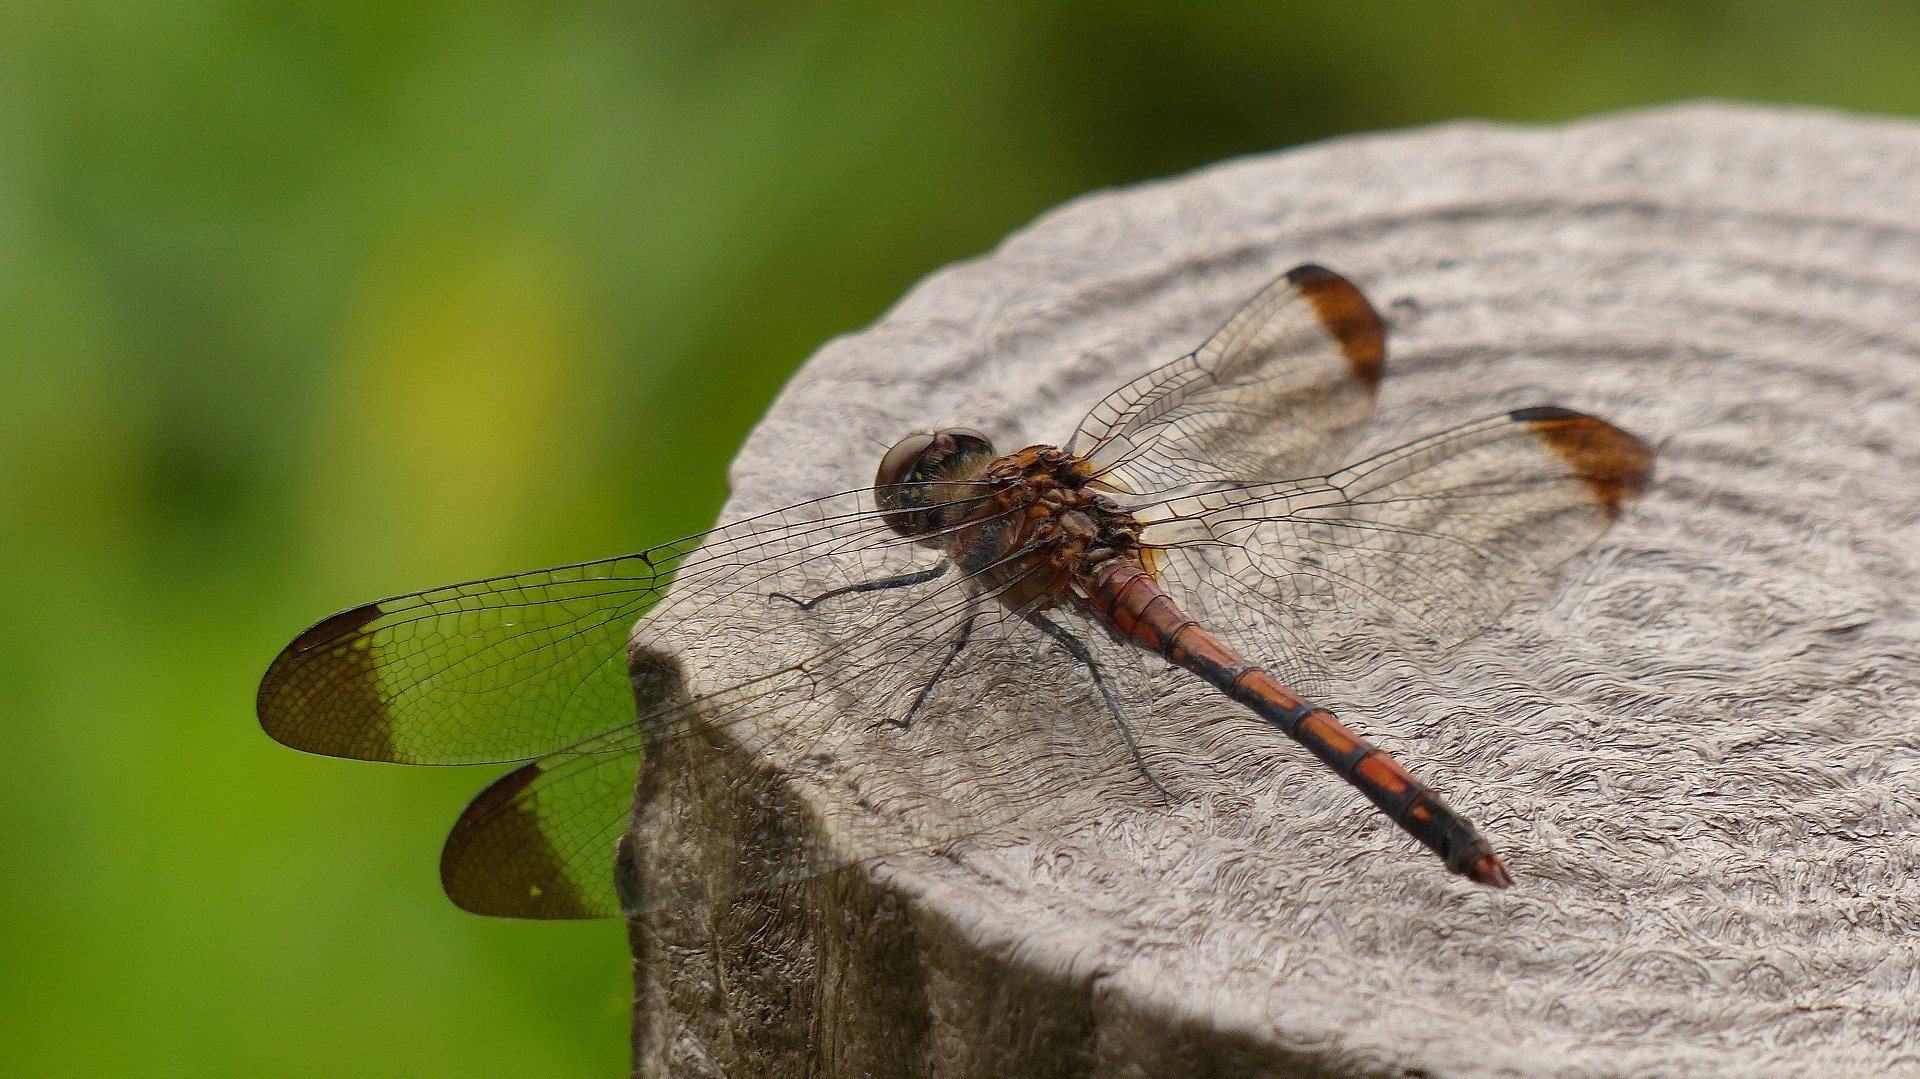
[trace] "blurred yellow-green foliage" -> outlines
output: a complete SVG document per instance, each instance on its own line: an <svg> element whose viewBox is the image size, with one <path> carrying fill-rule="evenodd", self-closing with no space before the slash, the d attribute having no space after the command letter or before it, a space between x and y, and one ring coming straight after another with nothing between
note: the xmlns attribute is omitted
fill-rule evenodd
<svg viewBox="0 0 1920 1079"><path fill-rule="evenodd" d="M1012 3L964 6L790 3L334 3L185 0L8 0L0 15L0 761L0 1072L10 1075L613 1075L625 1070L627 965L620 926L505 923L463 915L440 897L434 869L443 829L488 770L409 770L305 757L272 744L254 725L251 693L271 654L315 617L368 598L468 577L625 551L699 529L718 506L728 455L789 373L823 338L870 322L910 283L1074 194L1325 136L1465 116L1541 121L1701 94L1920 113L1920 6L1780 2Z"/></svg>

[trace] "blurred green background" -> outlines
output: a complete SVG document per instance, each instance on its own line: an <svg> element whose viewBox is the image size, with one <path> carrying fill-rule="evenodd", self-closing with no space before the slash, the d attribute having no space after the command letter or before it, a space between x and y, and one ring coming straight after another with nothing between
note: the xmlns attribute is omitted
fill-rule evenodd
<svg viewBox="0 0 1920 1079"><path fill-rule="evenodd" d="M440 897L434 866L445 826L491 770L412 770L310 758L275 746L254 725L251 694L273 652L317 616L374 597L469 577L631 550L702 528L719 504L728 456L787 376L825 337L869 323L912 282L1075 194L1326 136L1472 115L1539 122L1701 94L1920 113L1920 7L1786 3L1001 4L966 7L788 4L8 2L0 5L0 711L8 771L0 790L0 1071L10 1075L620 1075L626 1068L627 963L621 926L506 923L463 915Z"/></svg>

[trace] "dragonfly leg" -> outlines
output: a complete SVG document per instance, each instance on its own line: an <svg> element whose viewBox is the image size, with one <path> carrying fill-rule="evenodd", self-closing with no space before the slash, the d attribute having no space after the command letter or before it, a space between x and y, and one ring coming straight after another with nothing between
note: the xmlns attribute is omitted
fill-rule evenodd
<svg viewBox="0 0 1920 1079"><path fill-rule="evenodd" d="M950 562L944 560L930 569L881 578L832 589L809 600L803 601L789 594L777 592L769 593L768 599L778 599L793 603L804 612L827 600L845 595L916 585L936 579L948 571L951 566Z"/></svg>
<svg viewBox="0 0 1920 1079"><path fill-rule="evenodd" d="M920 691L905 716L897 721L889 720L890 724L902 730L908 729L946 672L956 660L969 641L980 612L977 600L951 642L948 652L930 678Z"/></svg>
<svg viewBox="0 0 1920 1079"><path fill-rule="evenodd" d="M1065 628L1036 612L1027 612L1025 618L1059 645L1088 670L1111 716L1117 724L1125 743L1137 766L1152 787L1170 802L1174 799L1148 765L1135 739L1130 727L1099 666L1086 644Z"/></svg>

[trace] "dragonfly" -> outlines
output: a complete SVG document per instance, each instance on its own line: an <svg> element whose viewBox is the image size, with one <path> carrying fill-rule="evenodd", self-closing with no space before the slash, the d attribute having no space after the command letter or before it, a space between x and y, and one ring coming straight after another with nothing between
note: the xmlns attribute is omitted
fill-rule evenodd
<svg viewBox="0 0 1920 1079"><path fill-rule="evenodd" d="M766 887L918 845L1008 827L1050 792L1015 754L980 764L987 783L967 792L901 764L943 753L995 753L991 739L968 741L970 707L1014 684L1073 682L1111 740L1082 754L1151 802L1175 797L1136 729L1157 706L1136 675L1186 672L1234 704L1257 729L1283 731L1460 877L1498 889L1513 878L1487 837L1411 771L1318 703L1355 645L1436 655L1483 631L1606 531L1649 486L1655 455L1643 440L1595 416L1549 404L1499 412L1346 464L1343 459L1371 419L1386 364L1386 326L1362 291L1342 275L1310 263L1282 273L1195 350L1120 386L1093 407L1065 442L1000 453L981 431L953 427L908 435L884 453L871 486L796 503L636 554L441 587L355 607L317 622L277 655L258 689L258 717L268 735L296 749L339 757L431 766L521 762L482 791L459 816L442 850L441 882L453 902L475 913L536 919L631 915L640 899L615 883L614 850L634 804L636 770L686 737L725 735L759 759L778 761L845 841L804 845L767 869L743 853L739 888ZM637 656L673 652L693 668L764 654L766 669L716 688L646 676ZM876 781L848 764L878 754L894 769Z"/></svg>

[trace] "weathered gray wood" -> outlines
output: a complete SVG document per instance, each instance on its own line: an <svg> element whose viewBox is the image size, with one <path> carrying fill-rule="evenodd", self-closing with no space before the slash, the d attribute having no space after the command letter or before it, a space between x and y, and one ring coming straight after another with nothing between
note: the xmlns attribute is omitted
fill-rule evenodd
<svg viewBox="0 0 1920 1079"><path fill-rule="evenodd" d="M1190 347L1275 271L1320 260L1361 282L1392 321L1390 371L1371 448L1504 407L1551 401L1603 414L1660 444L1660 471L1649 497L1558 584L1438 667L1373 663L1329 701L1476 819L1513 867L1516 887L1499 894L1451 877L1349 789L1282 743L1246 751L1248 726L1226 703L1186 694L1143 722L1143 740L1195 796L1169 808L1096 787L1058 786L1018 846L960 844L885 859L770 896L670 907L635 921L636 1053L641 1074L938 1076L1838 1074L1920 1073L1920 619L1920 126L1816 112L1696 104L1543 129L1466 124L1334 141L1075 201L1014 236L988 257L932 275L872 329L828 344L791 385L739 457L729 517L869 481L881 442L952 420L990 432L1003 447L1060 439L1107 388ZM753 805L713 803L722 781L760 767L719 736L660 749L645 770L629 868L647 887L700 889L717 881L761 818ZM747 641L686 671L696 690L738 681L770 660ZM1045 725L1015 695L969 719L1015 744ZM767 805L797 796L767 771ZM940 761L964 785L972 760Z"/></svg>

